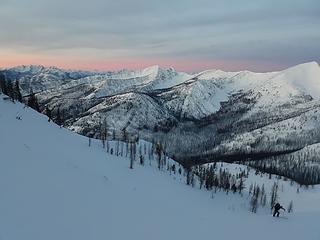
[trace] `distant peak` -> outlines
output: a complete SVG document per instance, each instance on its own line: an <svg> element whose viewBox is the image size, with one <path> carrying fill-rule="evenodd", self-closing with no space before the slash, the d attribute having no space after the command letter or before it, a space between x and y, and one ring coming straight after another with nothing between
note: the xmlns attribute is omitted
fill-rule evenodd
<svg viewBox="0 0 320 240"><path fill-rule="evenodd" d="M320 68L319 63L315 62L317 61L311 61L313 62L308 62L296 65L288 68L282 71L282 72L299 71L299 70L306 71L320 71Z"/></svg>
<svg viewBox="0 0 320 240"><path fill-rule="evenodd" d="M158 69L161 67L158 65L153 65L151 66L150 66L144 69Z"/></svg>
<svg viewBox="0 0 320 240"><path fill-rule="evenodd" d="M41 69L46 68L42 65L20 65L16 66L11 68L12 69Z"/></svg>
<svg viewBox="0 0 320 240"><path fill-rule="evenodd" d="M52 66L48 67L41 65L21 65L14 67L8 69L22 72L32 72L41 71L47 69L60 70L59 68Z"/></svg>
<svg viewBox="0 0 320 240"><path fill-rule="evenodd" d="M149 67L148 67L142 70L144 72L158 72L160 67L158 65L154 65Z"/></svg>

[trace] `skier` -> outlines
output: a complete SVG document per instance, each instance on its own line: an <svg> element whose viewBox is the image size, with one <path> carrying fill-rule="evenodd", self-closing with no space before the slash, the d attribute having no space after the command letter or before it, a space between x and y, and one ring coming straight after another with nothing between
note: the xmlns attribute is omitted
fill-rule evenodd
<svg viewBox="0 0 320 240"><path fill-rule="evenodd" d="M277 216L278 218L280 213L279 210L282 209L285 211L287 211L282 207L284 206L282 206L278 203L276 203L273 208L274 208L273 217Z"/></svg>

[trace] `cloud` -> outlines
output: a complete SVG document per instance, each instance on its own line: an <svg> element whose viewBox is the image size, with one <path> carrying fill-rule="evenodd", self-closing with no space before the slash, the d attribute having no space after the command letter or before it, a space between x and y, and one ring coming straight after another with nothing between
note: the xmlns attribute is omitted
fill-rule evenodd
<svg viewBox="0 0 320 240"><path fill-rule="evenodd" d="M319 50L320 34L318 30L320 23L320 2L316 0L307 0L303 1L287 0L280 1L270 0L244 1L228 0L224 1L204 0L195 1L191 0L162 1L150 0L90 0L67 1L63 0L1 0L0 5L0 50L13 51L17 54L47 56L58 58L64 57L76 60L82 57L88 57L94 61L106 61L126 59L171 59L188 58L192 61L201 60L212 62L221 60L225 62L234 60L253 61L268 61L279 65L297 63L304 61L318 60L316 54Z"/></svg>

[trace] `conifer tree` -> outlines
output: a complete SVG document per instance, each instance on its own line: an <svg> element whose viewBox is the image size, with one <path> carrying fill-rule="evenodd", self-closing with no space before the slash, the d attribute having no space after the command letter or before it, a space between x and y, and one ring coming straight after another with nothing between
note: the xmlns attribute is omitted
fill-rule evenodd
<svg viewBox="0 0 320 240"><path fill-rule="evenodd" d="M250 210L254 213L256 213L258 208L258 201L260 194L260 190L259 186L254 186L253 191L253 192L250 203L250 208L251 208Z"/></svg>
<svg viewBox="0 0 320 240"><path fill-rule="evenodd" d="M40 112L40 109L37 98L36 97L32 90L31 89L31 93L28 99L27 104L30 107L39 112Z"/></svg>
<svg viewBox="0 0 320 240"><path fill-rule="evenodd" d="M3 94L8 95L7 88L7 84L5 76L3 73L0 73L0 90Z"/></svg>
<svg viewBox="0 0 320 240"><path fill-rule="evenodd" d="M47 106L46 107L45 112L49 119L51 120L52 118L52 113L51 109Z"/></svg>
<svg viewBox="0 0 320 240"><path fill-rule="evenodd" d="M13 91L14 93L14 98L18 101L22 103L23 99L22 100L22 95L20 89L20 85L18 80L16 80L15 83Z"/></svg>
<svg viewBox="0 0 320 240"><path fill-rule="evenodd" d="M11 81L5 81L7 82L6 84L7 90L7 94L10 98L13 102L15 98L14 97L14 92L13 85Z"/></svg>
<svg viewBox="0 0 320 240"><path fill-rule="evenodd" d="M162 152L163 148L161 143L157 143L156 146L155 151L158 158L158 169L161 170L162 168Z"/></svg>
<svg viewBox="0 0 320 240"><path fill-rule="evenodd" d="M133 165L135 160L136 154L136 142L132 142L131 144L130 142L130 169L133 169Z"/></svg>
<svg viewBox="0 0 320 240"><path fill-rule="evenodd" d="M238 187L239 193L241 194L243 189L245 188L244 184L243 177L241 177L240 180Z"/></svg>
<svg viewBox="0 0 320 240"><path fill-rule="evenodd" d="M287 209L288 209L288 213L294 212L293 211L293 201L291 200Z"/></svg>
<svg viewBox="0 0 320 240"><path fill-rule="evenodd" d="M271 192L270 206L272 210L272 208L273 208L278 199L278 184L275 182L273 185Z"/></svg>
<svg viewBox="0 0 320 240"><path fill-rule="evenodd" d="M186 184L189 185L191 184L192 172L190 167L189 167L185 169L187 173L186 176Z"/></svg>
<svg viewBox="0 0 320 240"><path fill-rule="evenodd" d="M60 108L57 109L56 117L55 121L57 125L61 126L62 122L61 111L60 113Z"/></svg>

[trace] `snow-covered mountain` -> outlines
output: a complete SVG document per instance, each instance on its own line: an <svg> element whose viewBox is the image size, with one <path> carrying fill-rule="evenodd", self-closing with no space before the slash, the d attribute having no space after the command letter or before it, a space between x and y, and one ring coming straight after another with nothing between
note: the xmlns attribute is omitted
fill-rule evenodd
<svg viewBox="0 0 320 240"><path fill-rule="evenodd" d="M191 77L189 74L176 72L174 69L162 69L158 66L154 66L141 70L132 71L130 70L122 70L114 72L109 71L107 72L72 70L64 70L54 67L34 66L36 65L24 66L25 65L3 70L4 74L10 79L19 81L24 94L28 94L31 87L34 92L37 92L47 90L56 90L63 86L64 89L83 84L87 84L93 86L96 91L88 97L99 97L108 96L136 89L159 89L173 86L185 81Z"/></svg>
<svg viewBox="0 0 320 240"><path fill-rule="evenodd" d="M318 220L320 216L319 202L320 192L319 186L307 189L274 176L255 174L255 170L239 165L222 163L219 168L229 172L239 173L243 169L248 173L243 194L208 191L196 185L194 188L185 184L185 175L157 169L156 158L148 160L148 154L143 148L136 153L145 156L146 162L144 167L136 161L133 169L129 169L129 158L116 156L115 144L109 146L115 150L112 154L102 147L101 141L92 140L90 148L88 144L88 139L58 126L52 122L48 122L46 117L19 103L13 103L0 95L0 239L49 240L86 240L90 239L101 240L105 239L116 240L147 240L180 239L189 240L210 238L225 239L234 239L239 238L268 240L273 238L280 239L296 240L301 239L318 240L320 235ZM268 207L260 208L256 214L249 212L248 199L251 184L263 186L263 191L269 194L274 183L279 185L278 199L285 208L293 200L293 213L281 213L281 218L273 218ZM125 152L125 144L121 144Z"/></svg>
<svg viewBox="0 0 320 240"><path fill-rule="evenodd" d="M24 95L29 94L31 88L35 92L43 91L48 89L57 88L61 85L74 79L78 79L89 76L103 74L98 72L80 71L68 70L64 70L54 67L46 67L39 65L29 65L27 66L23 65L3 70L3 71L8 78L14 80L19 80Z"/></svg>
<svg viewBox="0 0 320 240"><path fill-rule="evenodd" d="M124 131L148 140L156 139L163 142L169 154L179 161L187 165L213 161L219 159L231 161L248 158L267 157L299 150L306 146L320 142L320 68L318 63L311 62L298 65L279 72L257 73L248 71L226 72L219 70L210 70L194 74L181 73L171 69L163 69L156 66L138 71L123 70L116 72L79 72L65 71L55 68L33 67L21 67L4 70L5 75L12 80L20 80L22 89L26 95L30 87L38 91L37 96L43 111L47 106L54 114L60 109L65 126L81 134L93 137L100 137L101 123L107 123L110 135L114 130L119 136Z"/></svg>

